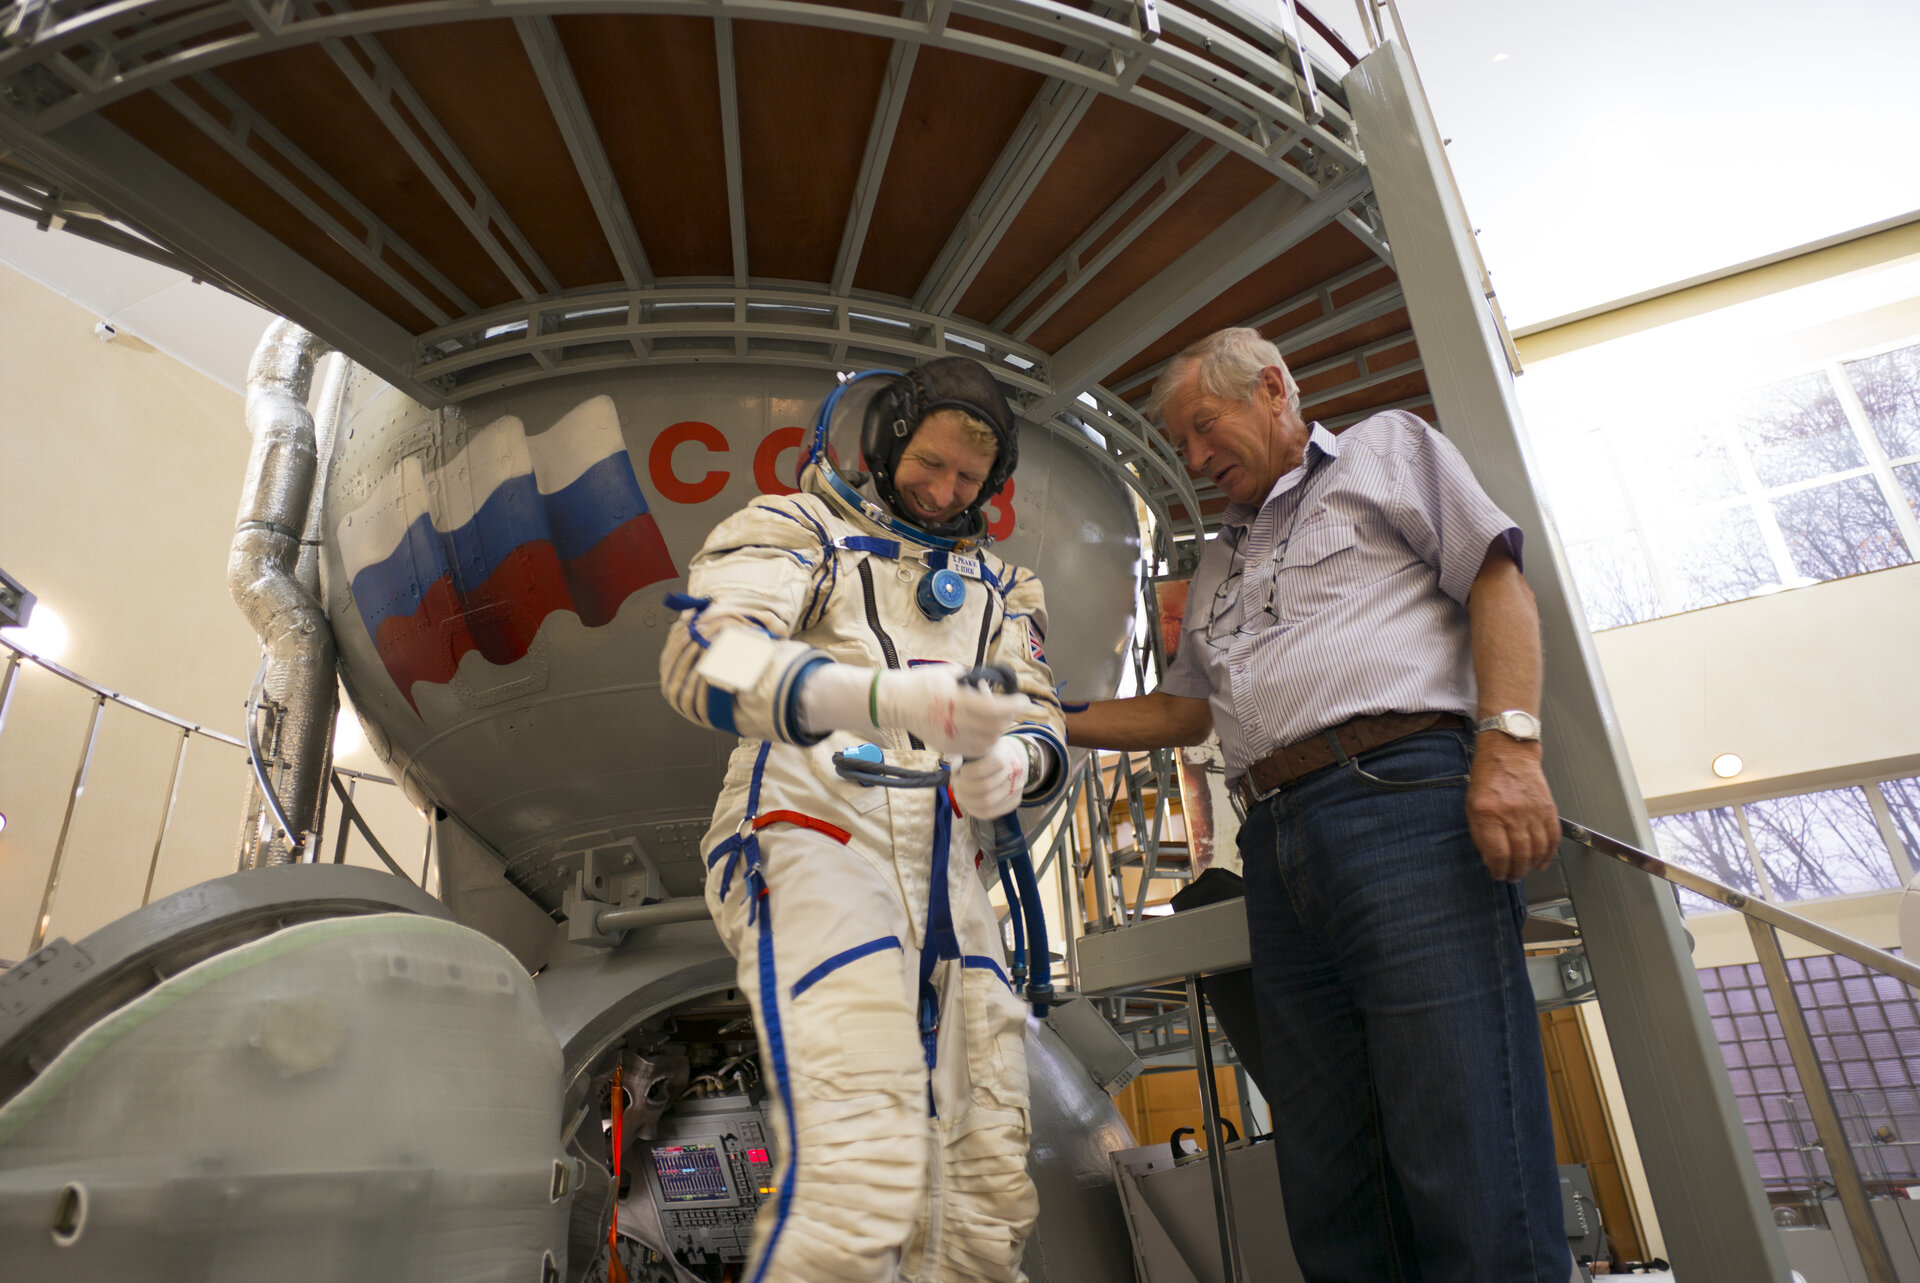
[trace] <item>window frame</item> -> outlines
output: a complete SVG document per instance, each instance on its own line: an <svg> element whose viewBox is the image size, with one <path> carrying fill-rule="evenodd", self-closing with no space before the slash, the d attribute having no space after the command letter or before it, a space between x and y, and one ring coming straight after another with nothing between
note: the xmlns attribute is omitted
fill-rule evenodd
<svg viewBox="0 0 1920 1283"><path fill-rule="evenodd" d="M1685 507L1686 517L1703 518L1744 507L1756 519L1762 544L1775 571L1774 585L1718 605L1826 582L1800 573L1775 511L1775 502L1794 494L1871 476L1905 546L1909 564L1920 564L1920 517L1895 469L1920 463L1920 451L1894 457L1885 450L1846 367L1907 348L1920 348L1920 333L1800 366L1763 385L1731 395L1765 390L1816 373L1824 376L1864 462L1842 470L1772 486L1763 483L1737 424L1729 418L1716 422L1708 438L1726 451L1741 488L1739 493ZM1630 521L1630 529L1581 540L1569 550L1630 534L1648 571L1657 610L1650 618L1592 628L1595 633L1710 607L1687 605L1686 570L1653 535L1645 518L1651 502L1636 482L1615 422L1605 422L1586 430L1596 434Z"/></svg>
<svg viewBox="0 0 1920 1283"><path fill-rule="evenodd" d="M1893 781L1920 779L1920 772L1875 773L1867 776L1776 792L1762 791L1732 799L1713 799L1701 804L1649 810L1650 820L1721 809L1731 809L1762 899L1778 903L1830 902L1864 896L1897 894L1913 879L1920 861L1920 853L1907 848L1881 785ZM1779 900L1755 839L1745 807L1785 798L1842 791L1853 788L1861 789L1892 864L1896 884L1892 887L1786 901ZM1718 906L1708 913L1736 912ZM1705 916L1698 912L1688 916Z"/></svg>

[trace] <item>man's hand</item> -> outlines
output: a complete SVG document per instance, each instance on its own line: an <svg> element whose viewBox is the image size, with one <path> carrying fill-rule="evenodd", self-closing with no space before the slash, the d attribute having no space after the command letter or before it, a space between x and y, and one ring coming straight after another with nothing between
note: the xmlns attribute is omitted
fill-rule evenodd
<svg viewBox="0 0 1920 1283"><path fill-rule="evenodd" d="M1555 853L1560 832L1556 807L1540 766L1540 745L1513 740L1497 730L1481 734L1471 769L1466 797L1466 811L1471 834L1492 878L1516 883L1531 871L1546 867Z"/></svg>
<svg viewBox="0 0 1920 1283"><path fill-rule="evenodd" d="M991 819L1009 814L1018 809L1028 780L1030 761L1027 749L1018 736L1002 736L985 756L966 760L951 776L952 793L962 812L970 818Z"/></svg>
<svg viewBox="0 0 1920 1283"><path fill-rule="evenodd" d="M958 756L968 758L984 756L1032 704L1024 696L1004 695L962 683L958 670L944 666L929 666L903 671L882 671L872 697L875 719L881 727L908 731L944 757Z"/></svg>

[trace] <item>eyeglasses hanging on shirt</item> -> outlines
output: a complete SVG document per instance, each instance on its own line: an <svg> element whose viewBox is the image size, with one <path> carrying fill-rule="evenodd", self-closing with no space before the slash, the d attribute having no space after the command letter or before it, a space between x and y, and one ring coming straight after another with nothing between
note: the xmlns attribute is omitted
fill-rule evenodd
<svg viewBox="0 0 1920 1283"><path fill-rule="evenodd" d="M1276 542L1270 555L1263 559L1265 601L1261 610L1248 618L1242 596L1247 564L1244 547L1260 517L1258 512L1242 531L1228 571L1214 592L1204 633L1209 643L1222 646L1236 636L1268 629L1278 623L1277 609L1278 571L1302 516L1312 504L1308 490L1319 464L1328 457L1309 446L1303 466L1295 470L1299 479L1286 489L1299 495L1284 533Z"/></svg>

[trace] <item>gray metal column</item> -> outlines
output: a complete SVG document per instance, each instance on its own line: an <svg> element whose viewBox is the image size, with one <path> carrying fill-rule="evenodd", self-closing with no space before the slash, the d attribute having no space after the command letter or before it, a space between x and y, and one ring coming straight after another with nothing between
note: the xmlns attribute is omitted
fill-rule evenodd
<svg viewBox="0 0 1920 1283"><path fill-rule="evenodd" d="M1545 770L1564 814L1651 849L1650 828L1564 556L1533 481L1524 431L1498 328L1483 292L1470 226L1454 192L1438 136L1404 50L1388 42L1358 65L1345 81L1439 419L1489 493L1525 533L1527 578L1538 600L1545 643ZM1562 863L1578 915L1666 1247L1677 1274L1693 1283L1787 1279L1788 1270L1695 976L1672 892L1663 882L1579 848L1566 848Z"/></svg>

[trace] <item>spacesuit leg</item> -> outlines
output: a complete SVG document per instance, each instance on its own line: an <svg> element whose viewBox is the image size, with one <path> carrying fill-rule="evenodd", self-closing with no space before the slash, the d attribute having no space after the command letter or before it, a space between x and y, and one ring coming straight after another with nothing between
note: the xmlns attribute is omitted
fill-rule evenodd
<svg viewBox="0 0 1920 1283"><path fill-rule="evenodd" d="M923 1243L909 1250L910 1275L926 1283L1025 1283L1020 1261L1038 1212L1036 1192L1027 1171L1029 1136L1028 1084L1024 1037L1028 1006L1009 988L1003 942L991 905L967 861L958 861L952 894L962 959L941 967L943 1009L938 1061L932 1075L936 1116L934 1127L939 1156L933 1215Z"/></svg>
<svg viewBox="0 0 1920 1283"><path fill-rule="evenodd" d="M898 1254L926 1204L928 1139L926 1075L915 1015L918 959L896 882L876 861L826 835L780 823L758 833L765 896L756 895L743 868L736 868L724 898L717 895L728 862L721 860L709 874L709 901L720 900L716 922L738 962L739 986L750 999L758 1028L778 1150L773 1196L757 1218L753 1258L742 1278L757 1283L888 1283L896 1277Z"/></svg>

